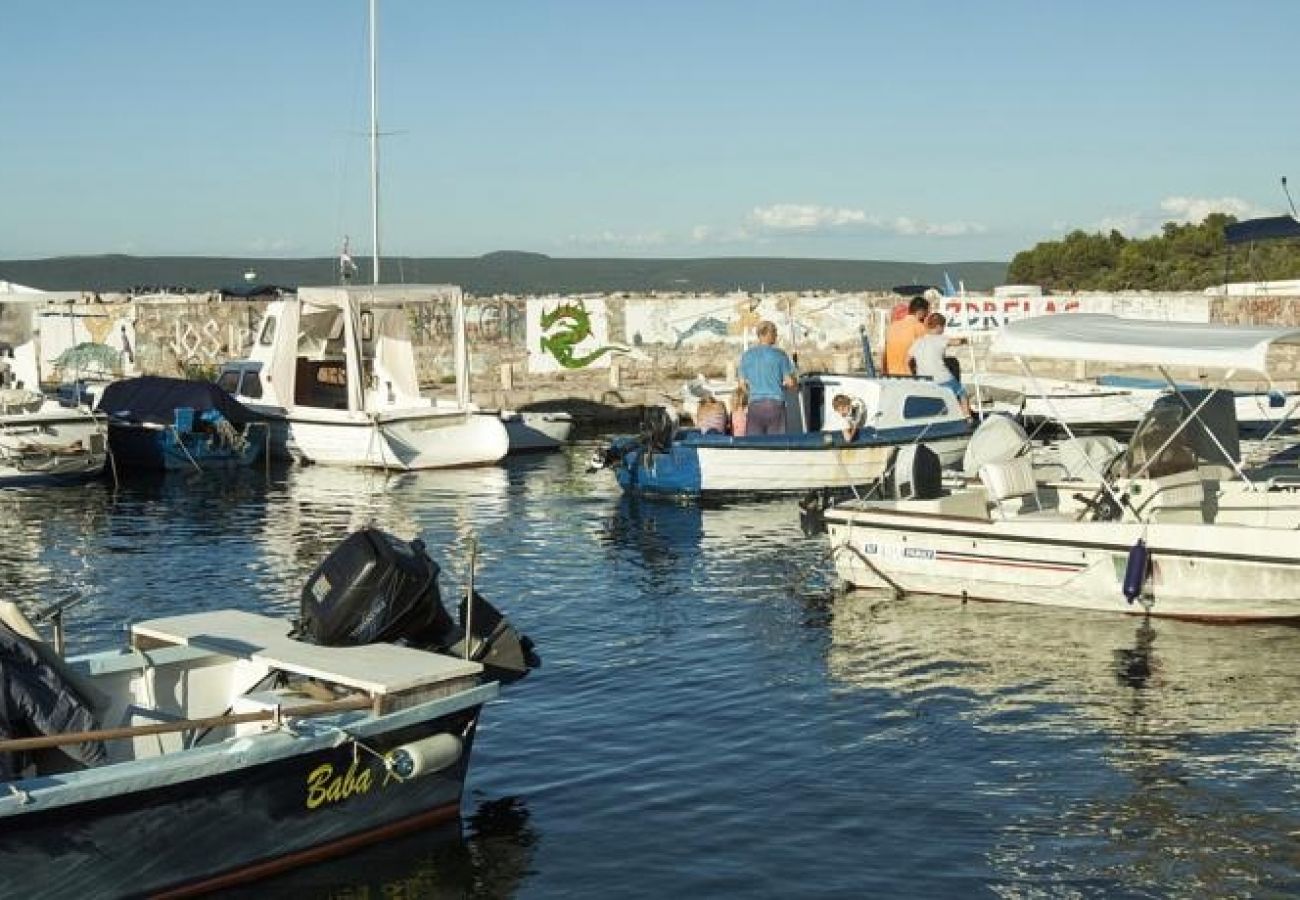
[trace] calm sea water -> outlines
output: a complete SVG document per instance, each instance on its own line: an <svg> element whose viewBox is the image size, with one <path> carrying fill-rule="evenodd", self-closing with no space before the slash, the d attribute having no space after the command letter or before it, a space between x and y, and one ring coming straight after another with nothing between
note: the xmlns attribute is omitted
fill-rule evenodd
<svg viewBox="0 0 1300 900"><path fill-rule="evenodd" d="M257 886L246 895L345 898L486 897L1056 897L1275 896L1300 893L1300 631L1281 627L1215 627L919 597L903 600L835 590L823 539L802 536L792 500L703 508L625 500L607 475L583 474L591 444L493 469L394 476L313 467L202 480L184 475L58 490L0 492L8 535L0 564L10 597L48 599L75 588L88 598L70 617L73 651L111 647L129 619L228 605L289 615L310 569L352 528L372 522L407 537L423 536L444 568L445 597L464 583L470 539L479 546L476 584L536 641L545 665L485 710L459 826L414 836Z"/></svg>

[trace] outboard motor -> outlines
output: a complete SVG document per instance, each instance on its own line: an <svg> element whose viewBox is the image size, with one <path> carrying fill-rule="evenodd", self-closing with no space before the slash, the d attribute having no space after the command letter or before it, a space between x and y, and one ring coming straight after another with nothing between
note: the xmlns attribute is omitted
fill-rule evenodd
<svg viewBox="0 0 1300 900"><path fill-rule="evenodd" d="M315 569L301 591L299 634L302 640L326 646L349 646L401 640L418 645L448 645L455 626L442 604L437 584L439 568L428 556L422 541L407 542L375 528L363 528L344 539Z"/></svg>
<svg viewBox="0 0 1300 900"><path fill-rule="evenodd" d="M643 419L640 441L647 454L667 452L677 429L677 421L669 410L661 406L654 406L646 409Z"/></svg>
<svg viewBox="0 0 1300 900"><path fill-rule="evenodd" d="M506 683L517 680L542 664L530 639L518 633L494 606L475 592L472 612L464 601L460 605L461 624L454 623L443 605L437 583L440 568L428 555L422 540L407 541L369 526L349 535L320 563L304 585L300 599L300 620L294 636L300 640L326 646L349 646L382 642L399 642L464 658L468 642L470 659L483 663L488 678Z"/></svg>

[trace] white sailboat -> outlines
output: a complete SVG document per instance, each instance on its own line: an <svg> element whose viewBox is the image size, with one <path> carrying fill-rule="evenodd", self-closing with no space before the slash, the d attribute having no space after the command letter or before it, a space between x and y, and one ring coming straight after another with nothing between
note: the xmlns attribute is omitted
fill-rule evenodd
<svg viewBox="0 0 1300 900"><path fill-rule="evenodd" d="M463 327L455 328L459 400L438 402L420 395L413 349L407 328L406 306L419 303L451 302L457 323L463 323L461 289L452 285L378 285L301 288L296 296L270 303L248 359L225 364L221 384L245 405L271 424L271 452L305 462L407 470L484 465L498 462L508 451L508 438L500 419L477 414L466 398Z"/></svg>
<svg viewBox="0 0 1300 900"><path fill-rule="evenodd" d="M377 12L375 0L369 3L371 116L371 215L373 246L373 284L365 286L304 287L294 296L270 302L249 358L224 365L220 383L243 403L271 423L271 453L309 462L403 470L489 465L505 457L510 443L501 417L482 415L469 399L469 372L461 288L449 285L397 285L381 283L376 40ZM422 303L450 303L454 318L456 396L452 399L432 400L421 395L405 307Z"/></svg>

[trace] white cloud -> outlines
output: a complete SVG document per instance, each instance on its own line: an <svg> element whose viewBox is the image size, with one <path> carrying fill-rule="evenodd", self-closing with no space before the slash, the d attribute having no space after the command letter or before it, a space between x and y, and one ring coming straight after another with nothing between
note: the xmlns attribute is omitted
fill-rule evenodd
<svg viewBox="0 0 1300 900"><path fill-rule="evenodd" d="M1216 212L1231 214L1240 219L1251 218L1268 215L1267 211L1237 197L1226 197L1214 199L1177 196L1171 196L1162 200L1160 206L1163 211L1171 216L1171 220L1189 223L1200 223L1210 214Z"/></svg>
<svg viewBox="0 0 1300 900"><path fill-rule="evenodd" d="M823 231L844 226L868 224L869 219L865 212L858 210L821 206L810 204L795 204L784 203L755 208L750 213L749 222L757 228L765 231L805 233Z"/></svg>
<svg viewBox="0 0 1300 900"><path fill-rule="evenodd" d="M642 249L661 246L667 243L669 239L668 235L657 231L633 233L624 233L607 230L596 233L581 235L569 235L563 243L571 246L605 248Z"/></svg>
<svg viewBox="0 0 1300 900"><path fill-rule="evenodd" d="M987 229L983 224L958 221L942 223L930 223L909 217L897 217L884 229L903 236L946 237L955 237L986 233Z"/></svg>
<svg viewBox="0 0 1300 900"><path fill-rule="evenodd" d="M1181 196L1169 196L1159 202L1159 212L1140 213L1136 212L1119 213L1104 217L1095 226L1096 230L1106 235L1113 229L1130 238L1144 238L1159 235L1166 222L1176 222L1182 224L1200 224L1209 214L1217 212L1229 214L1241 219L1271 215L1275 213L1236 197L1204 198ZM1056 230L1062 231L1069 230L1067 225Z"/></svg>
<svg viewBox="0 0 1300 900"><path fill-rule="evenodd" d="M934 237L951 237L986 233L986 227L979 223L956 221L935 223L908 216L899 216L891 219L869 214L863 210L804 204L785 203L753 208L745 225L758 232L808 234L847 230L875 231L903 236Z"/></svg>

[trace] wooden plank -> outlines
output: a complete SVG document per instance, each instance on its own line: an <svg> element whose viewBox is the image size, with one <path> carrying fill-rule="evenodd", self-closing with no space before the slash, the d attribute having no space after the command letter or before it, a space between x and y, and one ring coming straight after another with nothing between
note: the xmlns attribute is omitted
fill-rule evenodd
<svg viewBox="0 0 1300 900"><path fill-rule="evenodd" d="M182 731L219 727L258 721L269 721L279 715L283 718L300 718L331 714L336 712L371 708L372 700L369 696L354 696L330 702L297 705L281 710L264 710L134 726L127 726L4 740L0 740L0 753L6 753L51 748L65 745L123 739Z"/></svg>
<svg viewBox="0 0 1300 900"><path fill-rule="evenodd" d="M419 649L389 644L373 644L354 647L326 647L297 641L289 637L290 624L285 620L237 610L226 609L150 620L134 624L131 629L136 639L186 645L256 662L275 669L311 677L378 694L389 694L481 673L482 667L477 663Z"/></svg>

